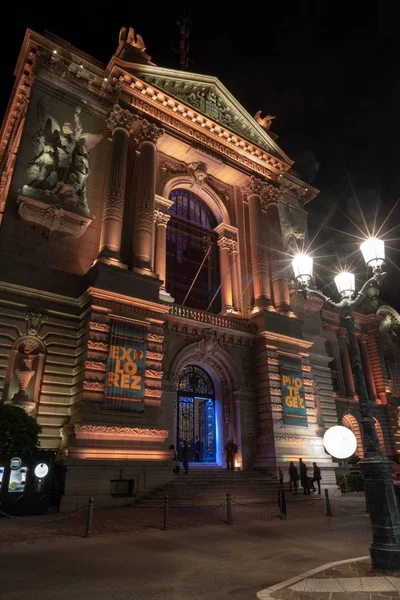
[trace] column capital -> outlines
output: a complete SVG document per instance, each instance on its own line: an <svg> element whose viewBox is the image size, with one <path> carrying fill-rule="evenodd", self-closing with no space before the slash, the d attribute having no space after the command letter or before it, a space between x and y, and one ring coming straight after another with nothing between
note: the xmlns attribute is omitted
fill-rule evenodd
<svg viewBox="0 0 400 600"><path fill-rule="evenodd" d="M265 184L263 180L259 178L254 176L250 176L246 182L246 183L242 185L240 189L242 194L247 197L253 195L259 195L261 198L262 191Z"/></svg>
<svg viewBox="0 0 400 600"><path fill-rule="evenodd" d="M130 129L132 125L133 121L137 119L136 115L135 115L127 109L123 109L120 105L116 104L111 112L107 121L107 128L113 133L117 129L123 129L129 134Z"/></svg>
<svg viewBox="0 0 400 600"><path fill-rule="evenodd" d="M170 215L169 214L155 208L154 213L154 220L156 225L162 225L166 227L170 219Z"/></svg>
<svg viewBox="0 0 400 600"><path fill-rule="evenodd" d="M337 332L338 336L343 338L347 339L347 330L343 327L341 327L337 329Z"/></svg>
<svg viewBox="0 0 400 600"><path fill-rule="evenodd" d="M262 209L266 210L269 205L274 204L278 204L283 195L282 191L278 188L270 184L265 184L262 189L261 196L261 205Z"/></svg>
<svg viewBox="0 0 400 600"><path fill-rule="evenodd" d="M367 344L368 340L368 335L366 334L360 334L356 337L358 337L360 343L365 344Z"/></svg>
<svg viewBox="0 0 400 600"><path fill-rule="evenodd" d="M153 123L150 122L145 119L138 119L139 126L138 130L134 134L134 139L138 146L140 147L142 143L147 142L153 143L155 146L160 136L161 137L165 131L163 129L158 127Z"/></svg>
<svg viewBox="0 0 400 600"><path fill-rule="evenodd" d="M234 240L226 236L222 235L220 235L217 242L218 245L221 250L227 250L231 251L232 247L235 242Z"/></svg>

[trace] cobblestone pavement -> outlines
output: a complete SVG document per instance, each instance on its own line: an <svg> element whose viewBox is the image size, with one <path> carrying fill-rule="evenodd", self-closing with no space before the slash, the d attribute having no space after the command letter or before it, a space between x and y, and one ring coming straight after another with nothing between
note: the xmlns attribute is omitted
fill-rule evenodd
<svg viewBox="0 0 400 600"><path fill-rule="evenodd" d="M327 564L320 568L264 590L256 594L259 600L350 600L391 600L398 600L400 596L400 574L373 571L369 558L366 558Z"/></svg>
<svg viewBox="0 0 400 600"><path fill-rule="evenodd" d="M60 512L59 514L14 518L0 517L0 546L22 543L32 543L39 540L56 540L83 536L85 532L86 510L66 515ZM162 529L164 522L164 511L163 506L149 508L149 507L132 506L108 509L95 509L93 521L92 536L98 536L108 534L137 534L147 530ZM176 529L214 525L227 526L227 511L226 502L216 507L178 507L170 506L168 514L168 529ZM232 510L233 524L243 524L255 521L266 521L279 520L280 516L277 502L270 502L263 504L251 504L247 505L236 503L233 496L232 501ZM326 513L325 498L316 496L307 497L287 495L287 520L315 517L323 517ZM351 494L344 496L337 492L331 495L331 505L334 519L343 515L366 514L364 494Z"/></svg>

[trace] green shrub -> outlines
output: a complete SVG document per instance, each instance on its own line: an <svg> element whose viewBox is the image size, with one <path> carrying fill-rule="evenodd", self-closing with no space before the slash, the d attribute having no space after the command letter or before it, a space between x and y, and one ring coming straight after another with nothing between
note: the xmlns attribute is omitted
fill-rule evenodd
<svg viewBox="0 0 400 600"><path fill-rule="evenodd" d="M352 492L365 491L364 484L364 477L360 474L347 474L345 479L343 473L337 473L336 476L336 481L342 492Z"/></svg>
<svg viewBox="0 0 400 600"><path fill-rule="evenodd" d="M28 415L24 409L18 406L9 404L0 404L0 452L5 453L13 451L29 452L39 447L40 445L38 438L41 428L34 418Z"/></svg>

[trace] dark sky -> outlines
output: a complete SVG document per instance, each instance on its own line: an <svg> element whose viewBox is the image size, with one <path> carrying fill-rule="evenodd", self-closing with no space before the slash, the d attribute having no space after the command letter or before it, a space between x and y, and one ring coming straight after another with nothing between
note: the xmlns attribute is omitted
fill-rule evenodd
<svg viewBox="0 0 400 600"><path fill-rule="evenodd" d="M296 162L294 168L322 192L309 207L311 232L316 230L335 202L339 205L315 242L315 247L334 237L334 248L343 262L355 249L353 237L333 232L329 226L354 234L358 233L356 226L349 221L349 217L365 230L350 184L350 180L369 225L373 223L375 210L379 207L378 220L380 224L400 196L400 40L397 3L384 1L294 0L287 2L256 2L228 3L215 1L187 2L192 20L190 40L191 71L216 75L252 115L259 109L277 116L272 128L279 136L278 143ZM59 5L35 2L22 7L16 3L0 39L2 62L2 85L0 93L0 112L4 111L13 82L13 71L26 27L40 31L49 30L106 63L117 46L119 27L125 24L132 25L143 37L152 60L160 66L178 68L178 61L179 31L176 23L181 2L157 2L116 4L114 11L110 3L105 11L99 3L85 2ZM400 279L400 244L394 240L388 253L395 265L388 263L389 276L384 293L390 302L399 307ZM385 231L400 222L400 202L388 222ZM328 244L316 254L332 254L332 245ZM366 273L360 262L354 266L362 278ZM388 238L400 237L400 226ZM337 263L336 257L324 261L325 265Z"/></svg>

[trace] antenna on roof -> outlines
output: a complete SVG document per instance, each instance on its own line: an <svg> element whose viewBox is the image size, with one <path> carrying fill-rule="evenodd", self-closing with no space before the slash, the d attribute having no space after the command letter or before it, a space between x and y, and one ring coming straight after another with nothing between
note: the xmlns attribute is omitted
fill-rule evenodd
<svg viewBox="0 0 400 600"><path fill-rule="evenodd" d="M191 21L190 17L189 17L186 5L183 5L182 10L182 14L178 19L177 24L180 28L180 48L179 52L180 56L180 68L184 70L188 69L190 60L188 56L189 50L189 37Z"/></svg>

